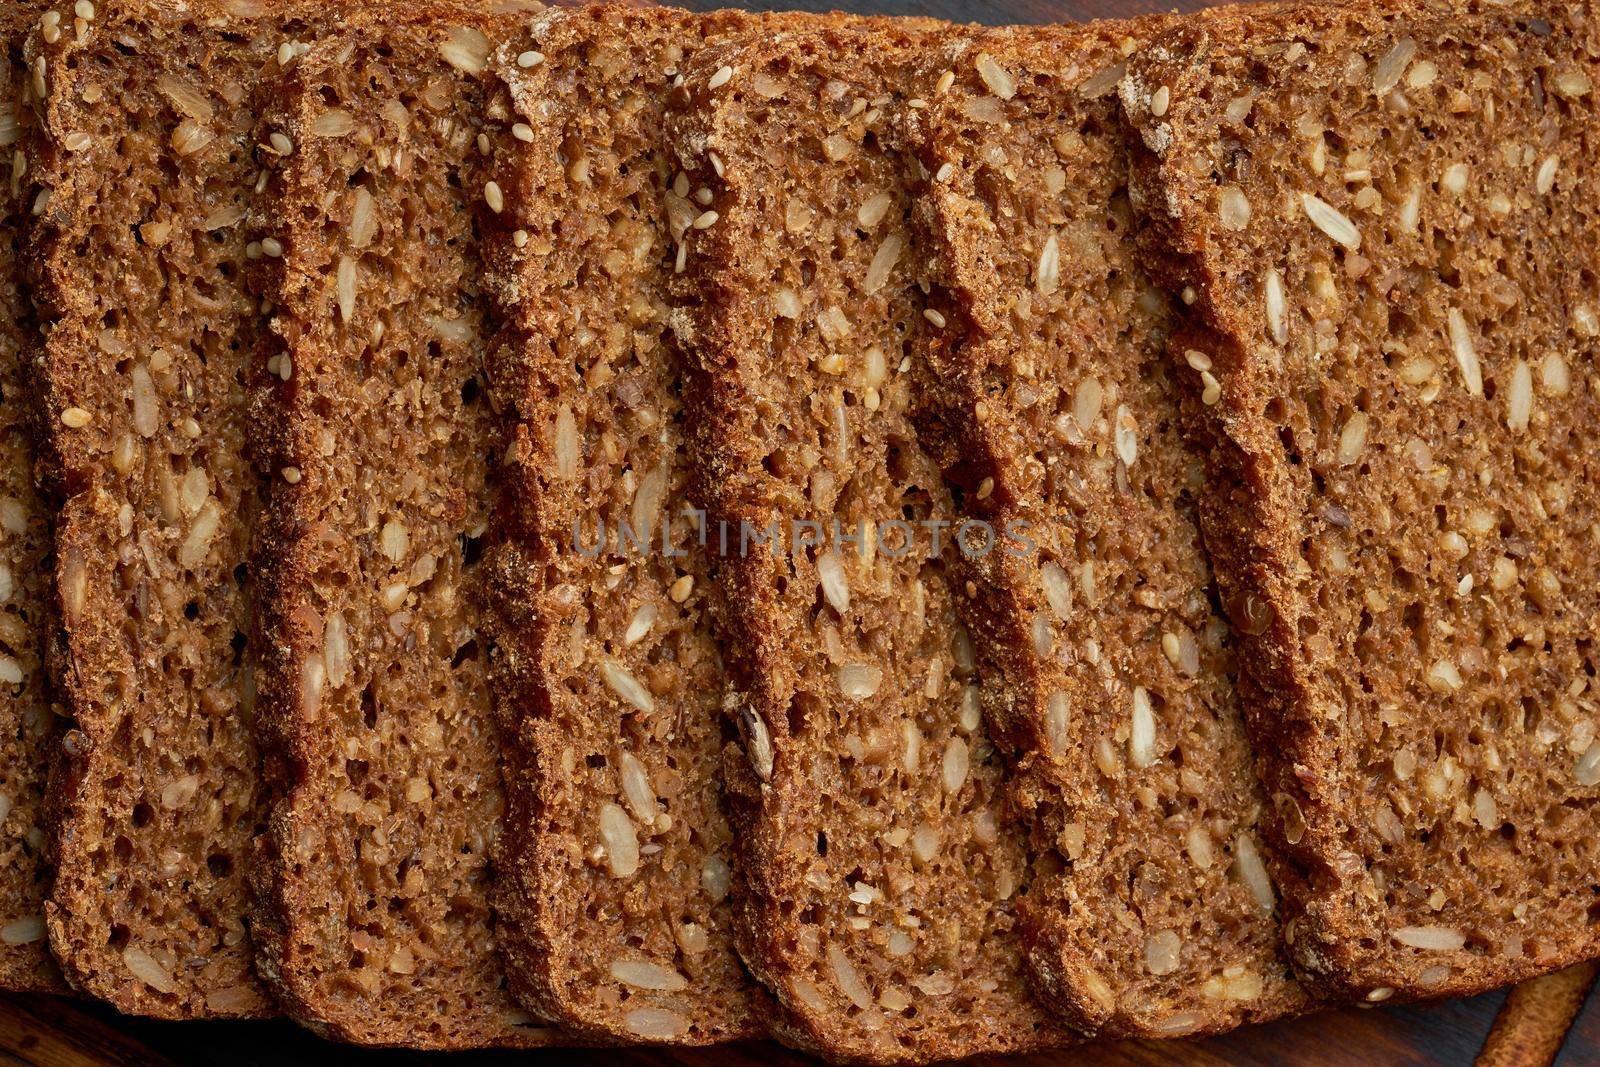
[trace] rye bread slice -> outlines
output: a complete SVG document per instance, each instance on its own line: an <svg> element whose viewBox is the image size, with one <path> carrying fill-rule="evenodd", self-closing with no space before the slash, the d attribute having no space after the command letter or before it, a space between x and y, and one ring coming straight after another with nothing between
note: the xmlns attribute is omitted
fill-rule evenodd
<svg viewBox="0 0 1600 1067"><path fill-rule="evenodd" d="M260 557L262 641L259 716L272 813L255 879L261 903L255 928L261 972L290 1014L322 1033L355 1043L437 1049L547 1045L559 1036L518 1008L504 988L490 909L490 859L503 805L482 625L478 559L488 513L492 421L484 395L481 360L489 337L474 213L486 183L478 168L504 116L488 110L487 63L496 44L527 16L529 5L435 5L357 16L297 57L268 111L268 144L289 156L275 183L274 340L264 356L271 386L259 410L272 477Z"/></svg>
<svg viewBox="0 0 1600 1067"><path fill-rule="evenodd" d="M495 61L514 123L496 156L498 198L486 239L489 284L505 322L489 357L491 400L504 419L507 445L489 558L495 678L506 742L507 831L500 839L496 894L512 991L536 1013L598 1038L698 1045L765 1033L763 1001L735 952L731 930L732 838L720 798L723 666L712 623L715 572L689 513L680 366L668 335L667 288L674 269L673 224L700 212L667 157L662 105L685 63L710 40L790 18L597 6L545 15L505 43Z"/></svg>
<svg viewBox="0 0 1600 1067"><path fill-rule="evenodd" d="M1202 13L1134 62L1122 96L1139 136L1134 199L1147 211L1152 266L1193 304L1192 323L1170 346L1203 413L1199 429L1209 466L1201 513L1225 605L1242 640L1242 684L1267 792L1289 943L1303 976L1322 991L1368 999L1467 994L1599 953L1600 745L1594 738L1600 588L1590 579L1598 526L1597 281L1596 94L1600 32L1590 5L1472 3L1273 7Z"/></svg>
<svg viewBox="0 0 1600 1067"><path fill-rule="evenodd" d="M262 819L253 720L246 557L259 495L246 454L249 431L245 398L248 358L260 334L259 298L247 283L252 256L247 220L272 157L257 151L252 89L327 11L308 1L267 6L241 0L133 0L99 6L62 4L43 15L27 50L40 110L34 213L35 301L49 333L39 363L47 430L42 440L47 480L65 495L54 530L63 650L57 685L73 726L63 739L64 768L58 792L58 870L47 913L52 948L74 985L126 1012L174 1018L260 1016L273 1010L250 968L245 867Z"/></svg>
<svg viewBox="0 0 1600 1067"><path fill-rule="evenodd" d="M51 539L49 513L34 484L36 414L30 364L40 344L24 279L21 232L31 203L27 195L25 143L32 119L31 82L22 53L25 34L36 27L42 4L16 4L0 13L0 188L0 735L8 740L0 750L0 798L5 812L0 824L0 938L0 988L17 991L62 991L63 979L48 951L44 915L48 876L45 794L48 768L57 733L47 679L45 643L49 622Z"/></svg>
<svg viewBox="0 0 1600 1067"><path fill-rule="evenodd" d="M735 929L745 961L782 1004L772 1028L784 1040L831 1057L878 1062L924 1060L1043 1047L1066 1039L1027 990L1015 909L1031 878L1027 842L1004 810L1001 762L980 721L972 640L956 617L951 567L920 524L952 516L939 471L919 447L911 416L922 383L914 340L927 327L908 217L913 162L896 147L893 111L913 96L911 71L922 52L961 32L843 24L811 32L774 34L709 49L694 60L671 107L672 145L691 192L710 190L683 231L680 338L698 363L689 415L696 497L708 507L710 548L720 555L726 640L741 740L729 746L723 770L738 851ZM821 522L824 544L790 550L794 520ZM740 545L742 534L775 526L773 541ZM832 538L833 520L847 533L865 534L857 545Z"/></svg>
<svg viewBox="0 0 1600 1067"><path fill-rule="evenodd" d="M1106 1034L1160 1036L1213 1032L1299 1010L1307 1001L1290 974L1256 827L1264 803L1234 686L1233 637L1217 609L1195 514L1202 465L1179 431L1179 382L1164 353L1170 318L1165 300L1138 267L1127 193L1127 156L1116 91L1128 54L1162 29L1164 19L991 33L948 50L930 68L943 72L926 107L906 110L907 128L931 183L917 205L935 267L930 298L949 326L925 334L941 417L924 423L932 453L953 436L958 506L1002 538L997 548L962 555L977 592L962 602L977 639L985 715L1013 762L1008 781L1036 852L1060 857L1060 870L1035 878L1022 913L1028 959L1045 1002L1083 1028Z"/></svg>

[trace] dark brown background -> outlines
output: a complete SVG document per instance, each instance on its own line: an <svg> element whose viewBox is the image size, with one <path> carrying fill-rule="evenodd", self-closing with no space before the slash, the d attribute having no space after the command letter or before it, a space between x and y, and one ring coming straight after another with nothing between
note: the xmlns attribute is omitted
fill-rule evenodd
<svg viewBox="0 0 1600 1067"><path fill-rule="evenodd" d="M1070 1065L1193 1067L1320 1067L1379 1064L1412 1067L1458 1067L1479 1062L1485 1067L1600 1064L1600 1003L1586 1004L1595 969L1586 967L1518 989L1428 1005L1368 1009L1346 1008L1197 1041L1129 1042L1050 1054L980 1062L1016 1067ZM601 1063L697 1067L798 1067L811 1061L774 1045L758 1044L692 1052L633 1050L469 1054L452 1057L355 1050L326 1044L288 1023L161 1023L120 1017L104 1008L47 997L0 997L0 1063L43 1067L207 1065L347 1064L351 1067L408 1067L447 1060L452 1067L499 1067L515 1063L546 1067ZM1196 0L1165 4L1150 0L992 0L970 4L954 0L793 0L773 4L750 0L747 7L913 14L992 24L1076 20L1206 6ZM705 10L722 4L688 0L685 5Z"/></svg>

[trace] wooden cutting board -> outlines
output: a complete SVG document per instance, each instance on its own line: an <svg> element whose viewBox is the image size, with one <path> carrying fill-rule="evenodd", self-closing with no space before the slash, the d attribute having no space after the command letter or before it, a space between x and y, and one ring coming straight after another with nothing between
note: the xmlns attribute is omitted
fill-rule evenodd
<svg viewBox="0 0 1600 1067"><path fill-rule="evenodd" d="M1097 1067L1308 1067L1381 1064L1397 1067L1534 1067L1554 1063L1567 1067L1600 1062L1600 1002L1585 1007L1597 970L1592 963L1520 986L1475 997L1426 1005L1366 1009L1346 1008L1194 1041L1129 1042L1034 1056L971 1062L1016 1067L1093 1064ZM697 1051L624 1050L470 1054L454 1057L350 1049L325 1043L289 1023L162 1023L121 1017L102 1007L49 997L0 995L0 1063L42 1067L126 1067L320 1065L399 1067L437 1063L555 1067L603 1062L656 1067L796 1067L815 1062L772 1044L761 1043ZM928 15L961 22L1028 23L1110 17L1207 6L1198 0L993 0L965 3L955 0L799 0L769 4L751 0L746 7ZM722 5L701 0L684 0L685 6L706 9Z"/></svg>

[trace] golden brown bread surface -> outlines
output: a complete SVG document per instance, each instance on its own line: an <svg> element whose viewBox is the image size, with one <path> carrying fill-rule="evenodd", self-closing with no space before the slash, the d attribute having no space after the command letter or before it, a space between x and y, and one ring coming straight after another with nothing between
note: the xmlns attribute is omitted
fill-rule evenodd
<svg viewBox="0 0 1600 1067"><path fill-rule="evenodd" d="M290 1015L345 1042L436 1049L548 1045L557 1034L517 1007L504 988L490 911L490 860L503 806L481 618L478 559L488 511L491 420L483 390L482 359L489 336L474 215L485 184L478 163L505 116L486 109L489 53L526 17L530 5L435 5L406 13L354 17L296 58L268 109L266 142L288 156L276 183L270 238L281 251L273 270L274 333L258 424L267 432L266 462L272 479L260 556L263 637L259 706L271 816L255 878L261 901L255 929L261 971Z"/></svg>
<svg viewBox="0 0 1600 1067"><path fill-rule="evenodd" d="M946 535L935 550L926 523L952 516L938 469L919 447L910 414L919 394L914 339L926 326L907 214L912 163L894 145L893 110L911 96L910 72L919 52L959 30L839 24L812 32L771 34L701 52L671 106L672 145L691 192L710 191L672 235L684 248L679 335L697 363L689 416L696 494L710 510L714 551L728 522L721 577L738 742L729 745L723 769L738 853L735 927L742 956L782 1005L771 1022L782 1039L828 1056L880 1062L922 1060L1041 1047L1065 1038L1030 995L1023 972L1015 908L1031 877L1025 839L1004 812L1001 762L980 721L971 638L956 618ZM821 523L822 544L790 546L796 519ZM741 553L742 524L779 535ZM865 534L855 543L832 538L831 523Z"/></svg>
<svg viewBox="0 0 1600 1067"><path fill-rule="evenodd" d="M1587 3L1457 3L1250 8L1197 15L1134 63L1122 97L1139 134L1134 181L1157 271L1195 303L1192 321L1171 348L1203 413L1198 431L1210 466L1201 510L1225 605L1243 641L1241 682L1270 804L1288 939L1303 977L1323 991L1370 1000L1475 992L1594 955L1600 772L1595 695L1600 592L1590 577L1600 526L1597 378L1597 82L1600 34Z"/></svg>
<svg viewBox="0 0 1600 1067"><path fill-rule="evenodd" d="M512 991L535 1011L586 1033L623 1040L697 1044L764 1034L763 999L736 955L731 930L732 839L720 799L723 667L713 628L714 572L689 514L680 366L667 337L667 284L675 266L671 222L698 210L667 159L662 107L675 76L705 42L767 22L736 11L702 17L675 10L593 7L544 16L505 43L493 66L506 83L514 127L500 138L496 178L501 207L490 212L488 285L503 309L504 327L489 355L491 397L507 426L501 506L492 524L489 567L494 598L494 669L507 751L507 819L497 862L497 895Z"/></svg>
<svg viewBox="0 0 1600 1067"><path fill-rule="evenodd" d="M916 203L936 269L930 301L949 321L926 339L943 417L923 423L928 448L951 450L959 508L996 531L1025 530L1032 544L963 555L977 592L963 603L977 640L986 717L1014 762L1007 780L1035 850L1059 859L1059 870L1036 877L1022 912L1025 950L1045 1002L1082 1027L1108 1034L1165 1036L1222 1030L1297 1010L1307 1002L1289 972L1256 828L1263 802L1235 689L1232 636L1215 608L1194 508L1202 466L1179 432L1179 386L1164 353L1170 319L1165 300L1137 266L1117 89L1127 55L1161 31L1163 20L989 33L928 60L940 77L926 107L907 109L907 126L930 182Z"/></svg>
<svg viewBox="0 0 1600 1067"><path fill-rule="evenodd" d="M48 479L65 494L54 536L64 647L58 690L71 717L59 794L58 872L48 911L51 945L74 985L126 1012L177 1018L263 1015L273 1009L251 973L244 868L260 816L256 750L250 736L252 685L245 561L257 494L246 454L246 363L259 335L258 299L244 281L251 253L246 224L268 159L257 155L251 89L276 66L280 45L305 32L322 5L284 3L268 14L252 3L150 1L51 8L27 42L42 117L36 175L45 192L35 204L36 301L49 331L40 363L47 431L42 441Z"/></svg>
<svg viewBox="0 0 1600 1067"><path fill-rule="evenodd" d="M34 490L36 408L29 364L40 343L25 285L22 231L30 204L23 160L32 115L31 82L22 53L25 35L36 26L42 4L13 4L0 14L0 148L6 155L0 170L0 735L8 740L0 752L0 898L6 902L0 913L0 988L23 991L60 991L64 982L47 949L43 902L48 888L45 787L55 731L47 677L44 640L49 625L50 525L47 505Z"/></svg>

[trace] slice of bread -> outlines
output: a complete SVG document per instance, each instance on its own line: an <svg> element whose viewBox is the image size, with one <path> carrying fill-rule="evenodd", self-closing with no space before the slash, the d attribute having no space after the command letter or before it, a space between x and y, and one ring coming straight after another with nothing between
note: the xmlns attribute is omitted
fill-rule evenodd
<svg viewBox="0 0 1600 1067"><path fill-rule="evenodd" d="M1003 768L978 714L973 642L956 617L947 537L934 549L927 523L952 516L939 471L919 447L912 417L923 369L913 361L916 336L930 327L917 284L918 255L909 225L911 162L896 146L893 112L912 95L910 71L921 52L962 31L840 24L809 33L780 32L709 49L694 60L671 107L672 143L693 204L673 229L682 254L680 337L699 365L689 408L696 497L710 509L709 548L719 554L738 743L730 745L724 769L742 882L735 928L745 960L782 1003L771 1023L782 1039L831 1057L876 1062L925 1060L1044 1047L1066 1039L1028 991L1015 912L1031 878L1027 842L1004 810ZM823 544L791 549L792 523L819 522ZM742 535L772 527L776 537L761 545Z"/></svg>
<svg viewBox="0 0 1600 1067"><path fill-rule="evenodd" d="M1037 851L1059 857L1059 872L1035 878L1023 912L1028 958L1047 1003L1080 1026L1106 1034L1160 1036L1213 1032L1295 1011L1307 1001L1292 977L1260 855L1257 822L1264 803L1234 686L1232 635L1216 609L1195 513L1202 463L1180 434L1178 379L1164 353L1169 310L1137 265L1123 132L1115 90L1128 55L1163 26L1160 20L988 33L937 58L937 93L905 118L930 183L917 205L936 267L930 300L949 325L926 335L941 412L923 428L955 439L955 490L962 512L1001 536L993 550L962 554L976 591L963 605L977 637L985 712L1014 762L1009 783Z"/></svg>
<svg viewBox="0 0 1600 1067"><path fill-rule="evenodd" d="M1597 453L1600 223L1596 168L1600 28L1589 5L1461 2L1251 8L1199 14L1133 63L1122 97L1139 136L1134 200L1147 212L1152 266L1193 304L1191 331L1170 346L1198 406L1210 466L1201 511L1225 606L1243 640L1241 689L1248 705L1278 853L1288 941L1303 976L1327 993L1368 999L1473 993L1600 953L1594 917L1600 909L1600 741L1595 741L1600 591L1589 575L1600 530Z"/></svg>
<svg viewBox="0 0 1600 1067"><path fill-rule="evenodd" d="M516 125L502 137L496 163L501 202L488 215L489 280L505 324L489 358L491 397L507 426L502 505L494 522L489 568L494 599L494 668L507 748L507 832L500 838L497 895L512 992L539 1014L600 1038L698 1045L765 1033L760 997L733 948L730 895L731 835L720 799L723 667L712 626L715 574L690 517L679 366L667 332L667 287L675 262L670 221L700 210L675 177L666 153L661 106L687 60L710 40L769 21L737 12L700 16L677 10L597 6L544 16L504 45L496 61ZM621 540L623 523L644 545Z"/></svg>
<svg viewBox="0 0 1600 1067"><path fill-rule="evenodd" d="M0 988L16 991L61 991L64 981L48 952L43 911L48 885L45 788L56 732L46 674L44 639L49 625L50 524L46 504L34 491L35 409L30 364L40 344L24 282L22 231L28 208L25 143L32 116L31 83L22 53L25 35L36 27L43 5L15 4L0 13L0 231L0 733L8 742L0 751L0 796L4 812L0 845L0 939Z"/></svg>
<svg viewBox="0 0 1600 1067"><path fill-rule="evenodd" d="M251 969L245 867L260 818L245 561L258 490L247 459L246 364L260 333L259 300L244 282L252 254L245 225L270 158L257 152L251 90L325 7L304 2L265 7L243 2L131 2L53 7L29 37L28 54L41 112L35 209L35 300L49 332L40 361L47 423L43 447L49 480L66 494L55 532L64 657L57 683L73 726L63 740L65 767L59 794L58 870L48 912L51 945L73 984L125 1012L174 1018L260 1016L273 1010Z"/></svg>
<svg viewBox="0 0 1600 1067"><path fill-rule="evenodd" d="M479 164L502 118L485 110L491 50L524 16L434 4L405 12L354 16L295 60L270 110L266 143L289 155L275 186L274 342L264 360L272 384L257 421L269 440L263 456L272 478L260 556L263 633L259 712L272 815L256 877L261 903L255 928L261 971L290 1013L319 1032L354 1043L438 1049L548 1045L557 1035L516 1007L503 987L490 906L490 859L503 805L481 618L478 560L487 517L491 418L483 392L482 357L490 335L479 290L481 268L474 217L486 183Z"/></svg>

